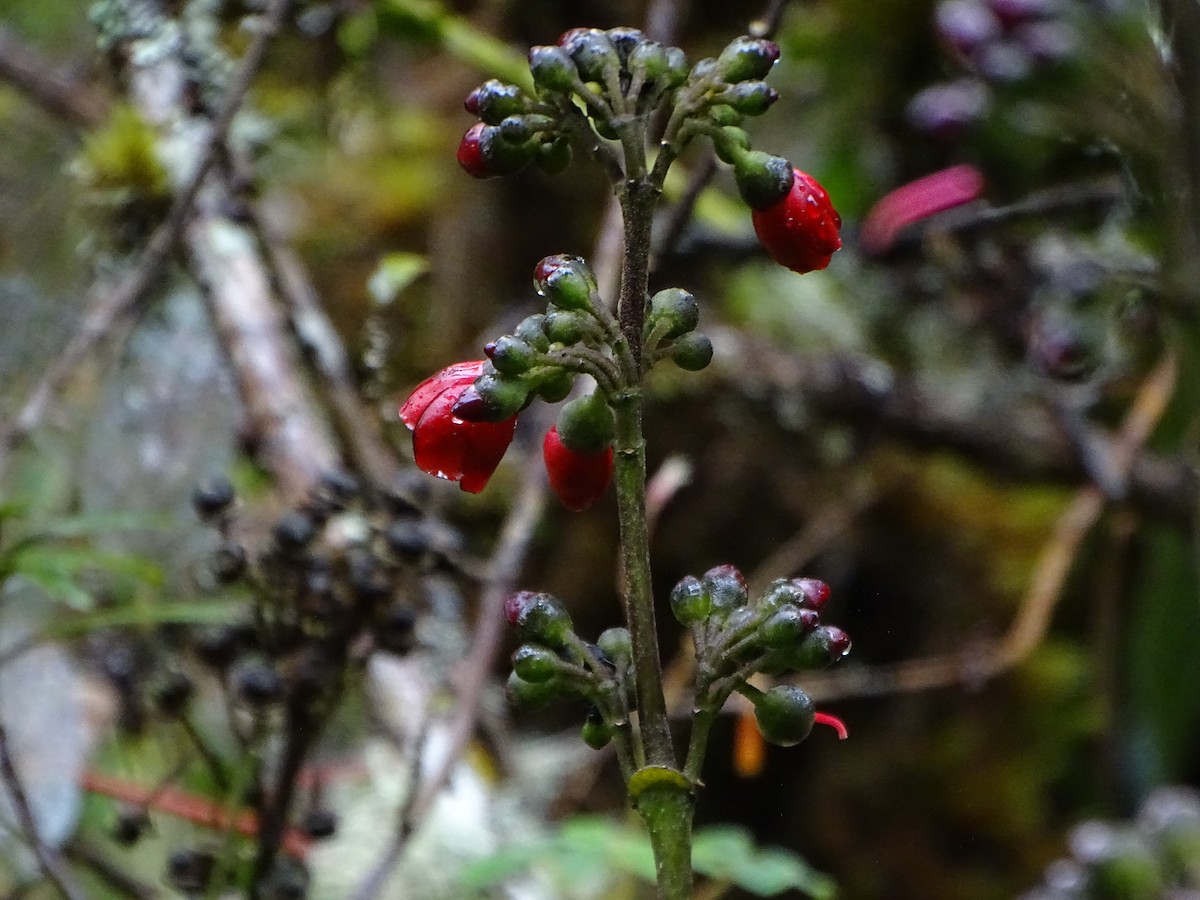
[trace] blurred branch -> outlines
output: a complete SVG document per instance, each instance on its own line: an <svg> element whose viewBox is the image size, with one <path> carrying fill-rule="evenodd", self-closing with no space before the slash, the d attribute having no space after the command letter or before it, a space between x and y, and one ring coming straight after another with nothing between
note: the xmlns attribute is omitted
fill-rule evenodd
<svg viewBox="0 0 1200 900"><path fill-rule="evenodd" d="M55 849L49 846L41 839L25 788L16 769L9 742L7 730L0 723L0 777L9 795L19 828L45 876L67 900L84 900L85 896L77 885Z"/></svg>
<svg viewBox="0 0 1200 900"><path fill-rule="evenodd" d="M92 126L102 120L107 110L107 101L93 86L65 75L54 65L14 36L10 30L0 24L0 81L4 81L52 114L80 127Z"/></svg>
<svg viewBox="0 0 1200 900"><path fill-rule="evenodd" d="M64 848L67 856L79 865L84 867L107 886L121 896L141 900L155 900L163 895L158 889L137 879L111 860L105 857L98 849L80 839L76 838Z"/></svg>
<svg viewBox="0 0 1200 900"><path fill-rule="evenodd" d="M174 199L163 221L154 231L134 266L114 285L99 285L89 291L85 304L87 311L78 329L64 350L46 371L9 427L0 433L0 473L2 477L15 447L40 425L56 395L98 342L108 335L119 321L131 315L153 283L162 273L170 255L182 236L194 204L250 86L265 58L266 51L281 21L290 0L275 0L232 79L222 104L213 117L208 131L196 151L192 171L180 181Z"/></svg>
<svg viewBox="0 0 1200 900"><path fill-rule="evenodd" d="M999 640L983 646L970 647L961 652L884 666L853 668L804 676L804 689L818 702L861 696L876 696L960 685L979 685L1010 669L1026 659L1043 639L1080 546L1106 507L1107 499L1098 487L1091 485L1080 489L1060 517L1036 567L1018 613L1006 634ZM1129 467L1167 405L1176 382L1177 366L1173 357L1166 358L1147 379L1121 427L1115 446L1119 464Z"/></svg>
<svg viewBox="0 0 1200 900"><path fill-rule="evenodd" d="M798 394L823 415L926 449L957 451L978 463L1018 477L1075 484L1089 480L1088 467L1077 447L1047 411L1030 405L963 409L959 405L901 378L881 362L846 356L806 359L778 350L769 343L725 329L709 329L721 351L718 357L721 373L751 395ZM1128 501L1147 515L1182 522L1191 521L1194 496L1200 480L1194 466L1183 460L1160 456L1140 448L1114 482L1125 486L1125 495L1108 498ZM1090 430L1087 442L1110 456L1121 441L1097 427Z"/></svg>

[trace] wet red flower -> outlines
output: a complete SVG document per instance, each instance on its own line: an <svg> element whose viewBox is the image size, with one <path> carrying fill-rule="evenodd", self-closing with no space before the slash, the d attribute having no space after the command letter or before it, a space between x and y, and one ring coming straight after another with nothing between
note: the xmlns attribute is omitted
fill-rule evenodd
<svg viewBox="0 0 1200 900"><path fill-rule="evenodd" d="M554 425L546 434L543 445L544 459L550 485L564 506L573 511L580 511L589 507L605 492L612 478L614 456L612 446L597 454L585 454L572 451L563 444Z"/></svg>
<svg viewBox="0 0 1200 900"><path fill-rule="evenodd" d="M826 268L833 253L842 247L840 235L841 218L834 208L826 191L814 178L795 168L791 192L768 208L753 211L752 220L759 240L772 258L780 264L800 274Z"/></svg>
<svg viewBox="0 0 1200 900"><path fill-rule="evenodd" d="M513 438L517 416L498 422L467 422L454 415L453 408L463 394L482 373L486 359L455 364L436 373L418 386L399 409L401 420L412 430L416 465L428 474L458 482L463 491L474 493L482 491L504 455Z"/></svg>

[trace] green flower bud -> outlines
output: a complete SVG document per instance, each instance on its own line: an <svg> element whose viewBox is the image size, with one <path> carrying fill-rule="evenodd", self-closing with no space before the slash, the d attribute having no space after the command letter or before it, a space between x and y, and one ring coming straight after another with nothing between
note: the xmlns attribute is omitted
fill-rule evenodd
<svg viewBox="0 0 1200 900"><path fill-rule="evenodd" d="M599 454L611 447L615 434L615 415L604 398L598 391L575 399L564 405L559 414L557 424L559 438L564 446L574 453L590 455Z"/></svg>
<svg viewBox="0 0 1200 900"><path fill-rule="evenodd" d="M665 321L670 326L663 337L676 338L694 330L699 323L700 311L695 297L688 291L677 288L670 288L657 293L651 298L648 322L652 328Z"/></svg>
<svg viewBox="0 0 1200 900"><path fill-rule="evenodd" d="M577 76L576 67L568 53L560 46L533 46L529 52L529 63L534 82L542 92L570 93L575 84Z"/></svg>
<svg viewBox="0 0 1200 900"><path fill-rule="evenodd" d="M710 107L707 114L710 121L719 127L736 127L741 125L744 120L744 116L732 107L725 104L718 104Z"/></svg>
<svg viewBox="0 0 1200 900"><path fill-rule="evenodd" d="M691 333L680 338L671 345L671 359L679 367L688 371L698 371L703 369L711 362L714 350L710 339L705 335L698 333Z"/></svg>
<svg viewBox="0 0 1200 900"><path fill-rule="evenodd" d="M505 335L485 345L484 352L498 373L503 376L516 377L522 375L537 362L537 353L524 341L514 336Z"/></svg>
<svg viewBox="0 0 1200 900"><path fill-rule="evenodd" d="M528 100L519 87L492 79L475 89L467 98L464 104L466 110L479 117L486 125L498 125L504 118L524 112L527 108Z"/></svg>
<svg viewBox="0 0 1200 900"><path fill-rule="evenodd" d="M703 583L694 576L688 575L678 582L670 594L670 603L673 614L680 623L688 627L702 623L711 615L712 603Z"/></svg>
<svg viewBox="0 0 1200 900"><path fill-rule="evenodd" d="M761 625L759 633L761 644L768 649L787 649L797 647L803 639L817 627L820 618L816 612L788 605L770 615Z"/></svg>
<svg viewBox="0 0 1200 900"><path fill-rule="evenodd" d="M829 625L821 625L808 634L793 651L788 651L777 658L790 669L801 670L825 667L847 655L851 648L850 638L842 629Z"/></svg>
<svg viewBox="0 0 1200 900"><path fill-rule="evenodd" d="M519 708L534 709L545 706L556 696L561 692L561 687L555 679L537 683L526 681L520 678L515 671L510 674L506 684L506 694L510 703Z"/></svg>
<svg viewBox="0 0 1200 900"><path fill-rule="evenodd" d="M560 600L549 594L522 590L509 596L504 603L504 610L507 620L516 627L523 640L547 645L552 648L563 646L566 638L573 629L572 619Z"/></svg>
<svg viewBox="0 0 1200 900"><path fill-rule="evenodd" d="M556 403L562 401L569 395L573 385L574 377L573 373L559 369L548 369L539 379L535 392L545 401L549 403Z"/></svg>
<svg viewBox="0 0 1200 900"><path fill-rule="evenodd" d="M612 660L618 671L626 667L632 658L632 648L630 632L626 629L621 627L613 627L602 632L597 639L597 646Z"/></svg>
<svg viewBox="0 0 1200 900"><path fill-rule="evenodd" d="M722 97L726 103L741 114L749 116L757 116L763 114L778 100L779 94L763 81L748 81L731 86L723 92Z"/></svg>
<svg viewBox="0 0 1200 900"><path fill-rule="evenodd" d="M779 48L773 41L742 36L734 40L722 51L717 60L717 70L723 79L730 83L734 83L765 78L781 54Z"/></svg>
<svg viewBox="0 0 1200 900"><path fill-rule="evenodd" d="M550 342L543 330L546 318L544 314L539 313L530 316L521 321L512 332L514 337L524 342L539 352L548 351Z"/></svg>
<svg viewBox="0 0 1200 900"><path fill-rule="evenodd" d="M557 309L548 313L545 318L545 333L552 343L557 343L569 346L577 343L583 339L590 329L591 322L582 314L565 310Z"/></svg>
<svg viewBox="0 0 1200 900"><path fill-rule="evenodd" d="M594 706L589 708L581 734L583 741L592 748L598 750L604 748L612 739L616 730L606 722L598 709Z"/></svg>
<svg viewBox="0 0 1200 900"><path fill-rule="evenodd" d="M669 61L666 49L656 41L643 41L634 48L628 59L628 67L631 73L640 70L644 72L645 83L650 83L658 80L669 73Z"/></svg>
<svg viewBox="0 0 1200 900"><path fill-rule="evenodd" d="M713 613L725 618L736 608L745 606L748 602L748 591L744 577L740 571L732 565L725 564L713 568L704 573L702 581L705 592L710 598Z"/></svg>
<svg viewBox="0 0 1200 900"><path fill-rule="evenodd" d="M524 644L515 651L512 657L513 672L524 681L539 684L550 680L557 676L561 669L561 662L554 652L545 647L531 644Z"/></svg>
<svg viewBox="0 0 1200 900"><path fill-rule="evenodd" d="M535 161L540 169L550 175L560 174L568 168L572 160L572 147L569 139L565 137L559 137L552 140L545 141L538 146Z"/></svg>
<svg viewBox="0 0 1200 900"><path fill-rule="evenodd" d="M737 155L734 162L734 175L741 196L751 209L760 210L771 206L788 195L791 190L794 177L793 167L787 160L759 151L750 150Z"/></svg>
<svg viewBox="0 0 1200 900"><path fill-rule="evenodd" d="M819 612L827 603L830 592L828 585L818 579L808 578L778 579L771 583L759 601L759 605L764 607L779 608L786 605L791 605Z"/></svg>
<svg viewBox="0 0 1200 900"><path fill-rule="evenodd" d="M666 65L665 80L668 88L675 88L685 83L688 77L689 69L685 53L682 49L675 47L668 47L665 52L666 58Z"/></svg>
<svg viewBox="0 0 1200 900"><path fill-rule="evenodd" d="M620 61L616 50L606 34L599 29L579 28L567 32L560 40L560 45L574 63L581 79L586 82L606 82L604 73L606 66L619 67Z"/></svg>
<svg viewBox="0 0 1200 900"><path fill-rule="evenodd" d="M792 685L778 685L752 698L758 728L767 742L780 746L792 746L802 741L810 734L815 721L815 707L810 697L799 687Z"/></svg>
<svg viewBox="0 0 1200 900"><path fill-rule="evenodd" d="M497 126L501 138L509 143L524 144L530 141L536 134L553 129L556 123L547 116L530 114L508 116Z"/></svg>
<svg viewBox="0 0 1200 900"><path fill-rule="evenodd" d="M535 287L539 295L546 297L553 304L561 309L588 312L593 309L593 297L599 288L594 275L585 261L581 257L559 254L542 259L535 268L534 277Z"/></svg>

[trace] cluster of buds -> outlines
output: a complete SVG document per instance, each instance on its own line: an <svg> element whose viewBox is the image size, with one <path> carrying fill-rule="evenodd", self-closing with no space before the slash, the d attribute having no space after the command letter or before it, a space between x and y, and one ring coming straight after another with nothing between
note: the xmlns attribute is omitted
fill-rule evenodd
<svg viewBox="0 0 1200 900"><path fill-rule="evenodd" d="M1158 898L1195 896L1200 887L1200 795L1192 788L1162 787L1146 798L1133 822L1088 821L1077 825L1071 832L1068 842L1071 855L1056 861L1048 867L1043 884L1021 896L1021 900L1106 900L1110 898Z"/></svg>
<svg viewBox="0 0 1200 900"><path fill-rule="evenodd" d="M837 718L816 712L812 699L799 687L783 683L763 692L747 682L758 672L773 676L827 666L847 655L851 645L848 635L838 627L821 623L820 618L830 594L827 584L812 578L777 579L752 603L742 572L729 565L721 565L698 577L687 576L674 587L669 600L674 615L692 634L697 660L696 707L719 708L733 691L743 694L754 706L759 730L768 742L788 747L806 738L814 724L828 724L844 736L845 729Z"/></svg>
<svg viewBox="0 0 1200 900"><path fill-rule="evenodd" d="M594 644L585 642L576 635L571 618L561 601L549 594L523 591L509 596L504 607L506 618L515 627L522 642L512 656L513 670L507 682L509 700L519 707L538 708L557 698L571 698L585 701L588 709L582 731L584 742L596 749L604 747L621 731L629 727L629 713L636 705L630 632L623 628L611 628L603 632Z"/></svg>
<svg viewBox="0 0 1200 900"><path fill-rule="evenodd" d="M463 491L477 493L485 487L514 437L518 414L537 398L554 404L567 398L578 375L588 375L596 382L593 390L564 404L542 444L549 483L563 505L574 511L585 509L601 498L612 478L615 419L611 404L632 378L621 356L627 350L619 326L598 295L595 276L582 258L559 254L539 261L534 273L534 287L547 302L547 311L526 317L511 331L484 346L485 359L451 365L422 382L400 407L400 419L413 430L414 454L418 467L435 476L458 482ZM700 313L696 299L686 291L670 288L651 297L645 318L643 364L647 368L664 358L687 370L703 369L713 357L712 341L696 331Z"/></svg>

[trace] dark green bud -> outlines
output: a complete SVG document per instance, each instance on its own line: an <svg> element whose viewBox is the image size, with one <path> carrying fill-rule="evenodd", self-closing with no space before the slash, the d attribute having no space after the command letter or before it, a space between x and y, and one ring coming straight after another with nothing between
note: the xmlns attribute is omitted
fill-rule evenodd
<svg viewBox="0 0 1200 900"><path fill-rule="evenodd" d="M632 658L632 648L630 632L626 629L621 627L608 628L597 637L597 646L607 654L619 671L626 666Z"/></svg>
<svg viewBox="0 0 1200 900"><path fill-rule="evenodd" d="M545 401L549 403L556 403L562 401L569 395L573 385L574 377L573 373L560 369L548 369L540 378L535 392Z"/></svg>
<svg viewBox="0 0 1200 900"><path fill-rule="evenodd" d="M523 144L531 140L535 134L551 130L555 127L555 122L547 116L532 114L510 116L503 120L497 127L502 138L510 143Z"/></svg>
<svg viewBox="0 0 1200 900"><path fill-rule="evenodd" d="M713 136L713 145L716 154L721 161L730 164L734 163L741 152L749 150L750 146L748 135L744 130L732 125L722 127L719 136ZM725 109L729 107L719 107Z"/></svg>
<svg viewBox="0 0 1200 900"><path fill-rule="evenodd" d="M572 147L569 139L565 137L560 137L541 143L538 147L535 161L540 169L550 175L560 174L568 168L572 160Z"/></svg>
<svg viewBox="0 0 1200 900"><path fill-rule="evenodd" d="M661 44L653 41L644 41L633 49L628 61L628 67L631 72L640 70L644 72L645 83L649 83L657 81L669 73L669 61L666 50Z"/></svg>
<svg viewBox="0 0 1200 900"><path fill-rule="evenodd" d="M678 87L687 81L689 69L685 53L682 49L675 47L669 47L665 49L666 61L666 84L668 88Z"/></svg>
<svg viewBox="0 0 1200 900"><path fill-rule="evenodd" d="M485 345L484 352L498 373L502 376L515 377L523 374L537 362L537 352L524 341L514 336L505 335Z"/></svg>
<svg viewBox="0 0 1200 900"><path fill-rule="evenodd" d="M770 615L760 626L760 639L763 646L769 649L784 649L795 647L818 626L819 617L816 612L788 605Z"/></svg>
<svg viewBox="0 0 1200 900"><path fill-rule="evenodd" d="M714 352L711 340L705 335L698 333L691 333L680 338L671 345L671 359L679 367L688 371L699 371L706 367L711 362Z"/></svg>
<svg viewBox="0 0 1200 900"><path fill-rule="evenodd" d="M740 113L749 116L757 116L763 114L778 100L779 94L763 81L747 81L730 87L721 95L726 104L730 106Z"/></svg>
<svg viewBox="0 0 1200 900"><path fill-rule="evenodd" d="M777 579L771 583L759 601L759 606L779 608L785 605L791 605L819 612L827 603L830 593L828 585L818 579L808 578L799 578L795 579Z"/></svg>
<svg viewBox="0 0 1200 900"><path fill-rule="evenodd" d="M695 297L688 291L676 287L657 292L651 299L648 320L652 328L658 326L661 321L670 325L663 337L676 338L693 331L699 323L700 311Z"/></svg>
<svg viewBox="0 0 1200 900"><path fill-rule="evenodd" d="M538 683L522 680L515 671L510 674L506 684L506 694L510 703L519 708L528 709L535 709L545 706L555 697L561 693L561 686L553 679Z"/></svg>
<svg viewBox="0 0 1200 900"><path fill-rule="evenodd" d="M734 40L722 51L717 60L717 70L725 81L733 83L762 79L768 74L780 55L779 47L773 41L742 36Z"/></svg>
<svg viewBox="0 0 1200 900"><path fill-rule="evenodd" d="M835 662L849 653L851 646L850 638L842 629L829 625L821 625L808 634L794 651L789 651L779 657L779 661L790 669L800 670L822 668Z"/></svg>
<svg viewBox="0 0 1200 900"><path fill-rule="evenodd" d="M476 115L487 125L497 125L507 117L526 111L528 101L519 87L492 79L475 89L467 98L464 105L468 112Z"/></svg>
<svg viewBox="0 0 1200 900"><path fill-rule="evenodd" d="M673 614L680 623L688 627L703 623L711 613L712 602L702 582L694 576L688 575L678 582L670 594L670 603Z"/></svg>
<svg viewBox="0 0 1200 900"><path fill-rule="evenodd" d="M543 258L535 268L534 281L538 294L547 298L549 302L562 309L575 311L588 312L593 309L593 297L599 288L594 275L582 257L560 254Z"/></svg>
<svg viewBox="0 0 1200 900"><path fill-rule="evenodd" d="M566 448L575 453L592 455L601 453L611 447L615 434L615 415L602 395L598 391L575 399L565 404L559 413L557 424L559 438Z"/></svg>
<svg viewBox="0 0 1200 900"><path fill-rule="evenodd" d="M603 748L611 741L615 731L612 725L606 722L598 709L594 706L589 708L581 733L583 741L592 748L598 750Z"/></svg>
<svg viewBox="0 0 1200 900"><path fill-rule="evenodd" d="M563 646L566 638L573 628L571 617L561 602L550 594L526 591L511 594L505 601L504 610L507 620L516 627L523 640L547 645L552 648Z"/></svg>
<svg viewBox="0 0 1200 900"><path fill-rule="evenodd" d="M744 577L740 571L732 565L725 564L713 568L704 573L702 581L705 592L709 597L713 611L724 618L735 609L746 605L749 599L747 587Z"/></svg>
<svg viewBox="0 0 1200 900"><path fill-rule="evenodd" d="M605 82L605 67L619 67L619 58L616 50L605 33L599 29L579 28L567 32L560 40L560 45L574 63L581 79L586 82Z"/></svg>
<svg viewBox="0 0 1200 900"><path fill-rule="evenodd" d="M780 746L792 746L802 741L810 734L815 721L815 705L806 692L794 685L778 685L752 698L758 728L767 742Z"/></svg>
<svg viewBox="0 0 1200 900"><path fill-rule="evenodd" d="M591 322L583 314L557 309L547 313L545 320L545 333L551 342L566 345L572 345L581 341L590 329Z"/></svg>
<svg viewBox="0 0 1200 900"><path fill-rule="evenodd" d="M533 46L529 52L529 63L534 82L540 91L566 93L572 90L578 77L576 67L568 53L560 46Z"/></svg>
<svg viewBox="0 0 1200 900"><path fill-rule="evenodd" d="M554 652L545 647L531 644L524 644L515 651L512 657L513 672L522 680L533 683L542 683L550 680L561 672L561 662Z"/></svg>
<svg viewBox="0 0 1200 900"><path fill-rule="evenodd" d="M500 375L494 368L478 377L474 383L464 391L452 409L453 414L465 421L476 422L497 422L502 421L517 413L527 405L530 399L530 387L521 379Z"/></svg>
<svg viewBox="0 0 1200 900"><path fill-rule="evenodd" d="M513 174L519 171L531 162L535 149L531 142L509 140L504 137L500 126L487 125L474 132L477 143L480 162L486 173L486 177L495 177ZM468 137L463 139L465 144L472 133L468 131ZM462 160L462 145L460 145L460 163Z"/></svg>
<svg viewBox="0 0 1200 900"><path fill-rule="evenodd" d="M544 352L548 350L550 341L543 330L546 318L544 314L539 313L527 317L518 324L512 333L514 337L524 342L537 351Z"/></svg>
<svg viewBox="0 0 1200 900"><path fill-rule="evenodd" d="M736 155L734 163L734 175L741 196L751 209L760 210L771 206L788 195L792 188L794 173L792 165L785 159L759 151L751 150Z"/></svg>

